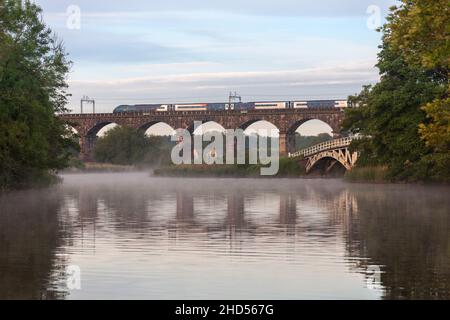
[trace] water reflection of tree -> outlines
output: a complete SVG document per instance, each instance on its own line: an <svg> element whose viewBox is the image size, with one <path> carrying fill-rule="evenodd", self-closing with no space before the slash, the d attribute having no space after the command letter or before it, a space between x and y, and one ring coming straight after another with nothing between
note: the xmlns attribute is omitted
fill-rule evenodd
<svg viewBox="0 0 450 320"><path fill-rule="evenodd" d="M63 275L65 270L65 262L62 257L56 255L58 249L61 245L64 230L60 229L58 215L61 199L58 192L53 189L36 191L18 192L0 196L0 255L0 299L62 299L68 294L64 290L54 286L58 281L57 277Z"/></svg>
<svg viewBox="0 0 450 320"><path fill-rule="evenodd" d="M411 299L450 299L450 216L448 210L450 206L450 198L442 196L445 191L437 189L431 190L410 187L412 190L399 190L400 187L390 189L382 188L370 188L352 187L351 191L358 203L358 215L351 220L351 229L348 229L348 248L350 257L369 258L370 263L382 266L381 280L385 290L385 298L390 299L406 298Z"/></svg>

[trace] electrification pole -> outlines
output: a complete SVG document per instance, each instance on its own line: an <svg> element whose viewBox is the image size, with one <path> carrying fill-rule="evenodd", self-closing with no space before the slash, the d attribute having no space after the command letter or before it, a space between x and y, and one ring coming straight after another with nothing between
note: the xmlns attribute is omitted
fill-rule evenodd
<svg viewBox="0 0 450 320"><path fill-rule="evenodd" d="M240 94L239 96L236 92L230 92L229 95L229 110L231 110L231 104L235 102L241 103L242 98L241 98Z"/></svg>
<svg viewBox="0 0 450 320"><path fill-rule="evenodd" d="M83 96L80 102L80 110L82 114L83 112L83 104L86 103L91 103L93 107L93 114L95 114L95 100L93 99L91 99L87 96Z"/></svg>

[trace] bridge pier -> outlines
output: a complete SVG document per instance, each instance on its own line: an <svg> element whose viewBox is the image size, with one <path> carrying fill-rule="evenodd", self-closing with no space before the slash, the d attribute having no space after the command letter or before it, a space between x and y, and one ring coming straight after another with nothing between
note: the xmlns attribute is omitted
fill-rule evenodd
<svg viewBox="0 0 450 320"><path fill-rule="evenodd" d="M295 147L295 133L285 132L280 132L279 135L279 150L280 156L286 156L290 153L296 152Z"/></svg>
<svg viewBox="0 0 450 320"><path fill-rule="evenodd" d="M288 154L287 141L287 133L281 132L279 134L279 152L280 156L284 156Z"/></svg>
<svg viewBox="0 0 450 320"><path fill-rule="evenodd" d="M80 159L85 162L90 162L94 161L94 153L93 155L95 145L97 138L96 136L92 136L88 135L86 136L81 136L80 139Z"/></svg>

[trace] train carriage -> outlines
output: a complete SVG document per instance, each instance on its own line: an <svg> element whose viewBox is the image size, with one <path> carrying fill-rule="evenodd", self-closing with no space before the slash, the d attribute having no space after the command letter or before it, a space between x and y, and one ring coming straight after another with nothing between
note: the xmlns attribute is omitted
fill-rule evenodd
<svg viewBox="0 0 450 320"><path fill-rule="evenodd" d="M204 103L200 103L198 104L177 104L174 106L174 110L177 111L206 111L207 109L208 104Z"/></svg>
<svg viewBox="0 0 450 320"><path fill-rule="evenodd" d="M260 110L269 109L285 109L288 107L289 103L290 102L255 102L254 105L254 109Z"/></svg>
<svg viewBox="0 0 450 320"><path fill-rule="evenodd" d="M177 111L210 111L233 110L239 110L244 111L257 109L257 110L296 109L310 109L333 108L347 108L349 105L347 100L301 100L299 101L273 101L251 102L219 103L191 103L169 104L149 104L127 105L121 105L115 108L113 112L115 113L128 112L149 112L154 111L158 112Z"/></svg>

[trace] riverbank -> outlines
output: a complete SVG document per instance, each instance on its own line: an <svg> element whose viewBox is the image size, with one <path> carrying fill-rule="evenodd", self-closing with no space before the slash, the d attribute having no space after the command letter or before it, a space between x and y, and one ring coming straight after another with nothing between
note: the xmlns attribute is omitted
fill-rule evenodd
<svg viewBox="0 0 450 320"><path fill-rule="evenodd" d="M33 172L29 173L26 179L22 179L20 183L11 184L7 185L0 184L0 193L14 191L18 190L35 189L45 188L55 184L59 184L62 180L60 176L54 171L49 171L47 172Z"/></svg>
<svg viewBox="0 0 450 320"><path fill-rule="evenodd" d="M142 171L143 169L136 166L124 165L118 165L106 163L86 162L66 169L61 172L65 174L70 173L87 173L110 172L127 172Z"/></svg>
<svg viewBox="0 0 450 320"><path fill-rule="evenodd" d="M170 165L155 169L153 173L155 176L168 177L220 177L243 178L251 177L252 178L261 177L261 169L264 166L257 164L249 165L251 164L236 165L221 165L217 164L213 165L200 164L196 165ZM304 169L299 165L297 160L286 158L280 158L278 173L273 177L295 177L304 176L306 173ZM263 177L269 177L267 176L262 176Z"/></svg>
<svg viewBox="0 0 450 320"><path fill-rule="evenodd" d="M358 167L358 166L349 171L345 172L344 180L351 183L391 184L416 184L439 185L449 185L450 181L443 179L433 179L423 180L410 178L408 179L402 179L402 180L393 178L389 172L389 168L386 166L374 166Z"/></svg>

